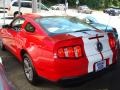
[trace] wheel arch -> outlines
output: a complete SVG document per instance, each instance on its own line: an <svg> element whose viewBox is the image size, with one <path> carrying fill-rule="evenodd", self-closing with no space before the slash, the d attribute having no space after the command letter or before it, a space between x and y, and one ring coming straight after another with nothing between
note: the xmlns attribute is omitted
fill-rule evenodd
<svg viewBox="0 0 120 90"><path fill-rule="evenodd" d="M24 55L26 54L31 58L31 62L34 69L34 63L31 56L27 51L28 50L22 49L20 53L21 59L22 64L23 63Z"/></svg>
<svg viewBox="0 0 120 90"><path fill-rule="evenodd" d="M25 53L29 54L28 53L25 49L23 49L20 51L21 61L23 61L23 57Z"/></svg>

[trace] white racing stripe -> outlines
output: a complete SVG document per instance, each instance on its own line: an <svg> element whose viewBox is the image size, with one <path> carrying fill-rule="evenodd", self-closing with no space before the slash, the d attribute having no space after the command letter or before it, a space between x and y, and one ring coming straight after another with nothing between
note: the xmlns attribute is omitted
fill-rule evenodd
<svg viewBox="0 0 120 90"><path fill-rule="evenodd" d="M109 44L109 40L107 39L109 39L108 34L107 36L105 33L104 38L99 38L99 40L102 44L103 45L103 49L102 54L104 58L105 59L109 58L110 59L109 64L112 64L113 54L113 53L111 49ZM105 40L106 39L108 40Z"/></svg>
<svg viewBox="0 0 120 90"><path fill-rule="evenodd" d="M98 41L97 38L93 39L86 38L82 38L84 43L84 48L88 61L88 73L93 72L94 67L93 69L95 63L102 60L103 59L105 59L109 58L110 59L109 63L112 64L113 53L110 47L108 39L108 37L105 33L104 37L100 38L98 38L100 42L101 42L103 46L103 49L100 55L100 51L99 53L96 47L98 46L96 46ZM103 55L103 58L102 57Z"/></svg>
<svg viewBox="0 0 120 90"><path fill-rule="evenodd" d="M88 73L90 72L94 72L93 71L94 67L93 69L95 63L104 59L108 59L109 58L110 59L109 64L112 64L113 53L110 47L108 38L109 38L107 34L101 33L94 31L86 31L86 33L82 32L72 33L68 33L73 36L78 37L82 36L82 41L83 39L85 53L88 60ZM102 43L103 47L103 49L101 53L99 52L98 52L97 48L97 44L98 40ZM97 36L95 35L101 36L105 36L100 38L96 39L98 38L90 39L88 38L95 37ZM102 57L103 55L103 59Z"/></svg>
<svg viewBox="0 0 120 90"><path fill-rule="evenodd" d="M83 38L84 45L84 49L88 60L88 73L91 72L93 72L93 67L95 63L101 60L102 60L102 58L100 54L97 50L96 47L97 39L93 39L89 40L88 38Z"/></svg>

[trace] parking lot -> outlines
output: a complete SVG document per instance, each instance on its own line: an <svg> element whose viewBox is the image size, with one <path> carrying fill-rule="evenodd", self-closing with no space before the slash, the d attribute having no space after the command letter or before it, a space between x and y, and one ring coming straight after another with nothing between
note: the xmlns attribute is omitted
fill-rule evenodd
<svg viewBox="0 0 120 90"><path fill-rule="evenodd" d="M120 79L120 69L119 71L120 65L120 57L118 57L118 61L118 63L115 67L108 70L105 72L99 74L101 75L94 75L96 76L89 79L88 79L81 83L81 81L80 79L75 81L76 82L70 82L70 84L68 85L60 85L50 82L46 81L48 80L43 80L43 82L38 84L37 86L34 86L30 84L29 83L26 79L23 71L22 64L18 62L18 60L8 51L1 51L0 49L0 56L2 57L3 61L3 63L5 67L7 74L8 78L10 79L17 89L18 90L74 90L72 89L77 90L120 90L120 85L119 87ZM119 36L120 36L120 17L118 16L110 16L101 12L96 12L91 15L98 18L99 18L100 22L102 23L111 25L117 28ZM6 23L8 23L11 21L7 19L6 18ZM2 13L1 15L3 15ZM66 83L68 83L67 81ZM120 54L118 55L119 56Z"/></svg>

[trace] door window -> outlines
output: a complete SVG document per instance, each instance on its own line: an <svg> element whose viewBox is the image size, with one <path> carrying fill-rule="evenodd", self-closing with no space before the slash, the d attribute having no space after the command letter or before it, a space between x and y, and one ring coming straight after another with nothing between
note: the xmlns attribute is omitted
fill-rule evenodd
<svg viewBox="0 0 120 90"><path fill-rule="evenodd" d="M18 18L16 19L12 22L11 27L17 31L19 31L21 27L21 26L24 22L25 20L22 18Z"/></svg>
<svg viewBox="0 0 120 90"><path fill-rule="evenodd" d="M29 32L34 32L35 31L35 27L30 23L27 23L26 27L25 28L26 31Z"/></svg>

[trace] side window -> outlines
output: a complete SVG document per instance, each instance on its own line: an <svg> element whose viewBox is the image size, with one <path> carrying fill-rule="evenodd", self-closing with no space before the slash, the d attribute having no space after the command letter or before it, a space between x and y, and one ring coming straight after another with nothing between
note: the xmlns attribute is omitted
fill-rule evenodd
<svg viewBox="0 0 120 90"><path fill-rule="evenodd" d="M18 18L16 19L11 23L11 27L17 31L21 28L21 26L24 22L25 20L22 18Z"/></svg>
<svg viewBox="0 0 120 90"><path fill-rule="evenodd" d="M27 23L26 27L25 25L25 30L28 32L34 32L35 31L35 27L30 23Z"/></svg>
<svg viewBox="0 0 120 90"><path fill-rule="evenodd" d="M32 3L26 2L21 2L21 7L30 8L32 8Z"/></svg>
<svg viewBox="0 0 120 90"><path fill-rule="evenodd" d="M12 6L18 6L18 2L14 2Z"/></svg>

